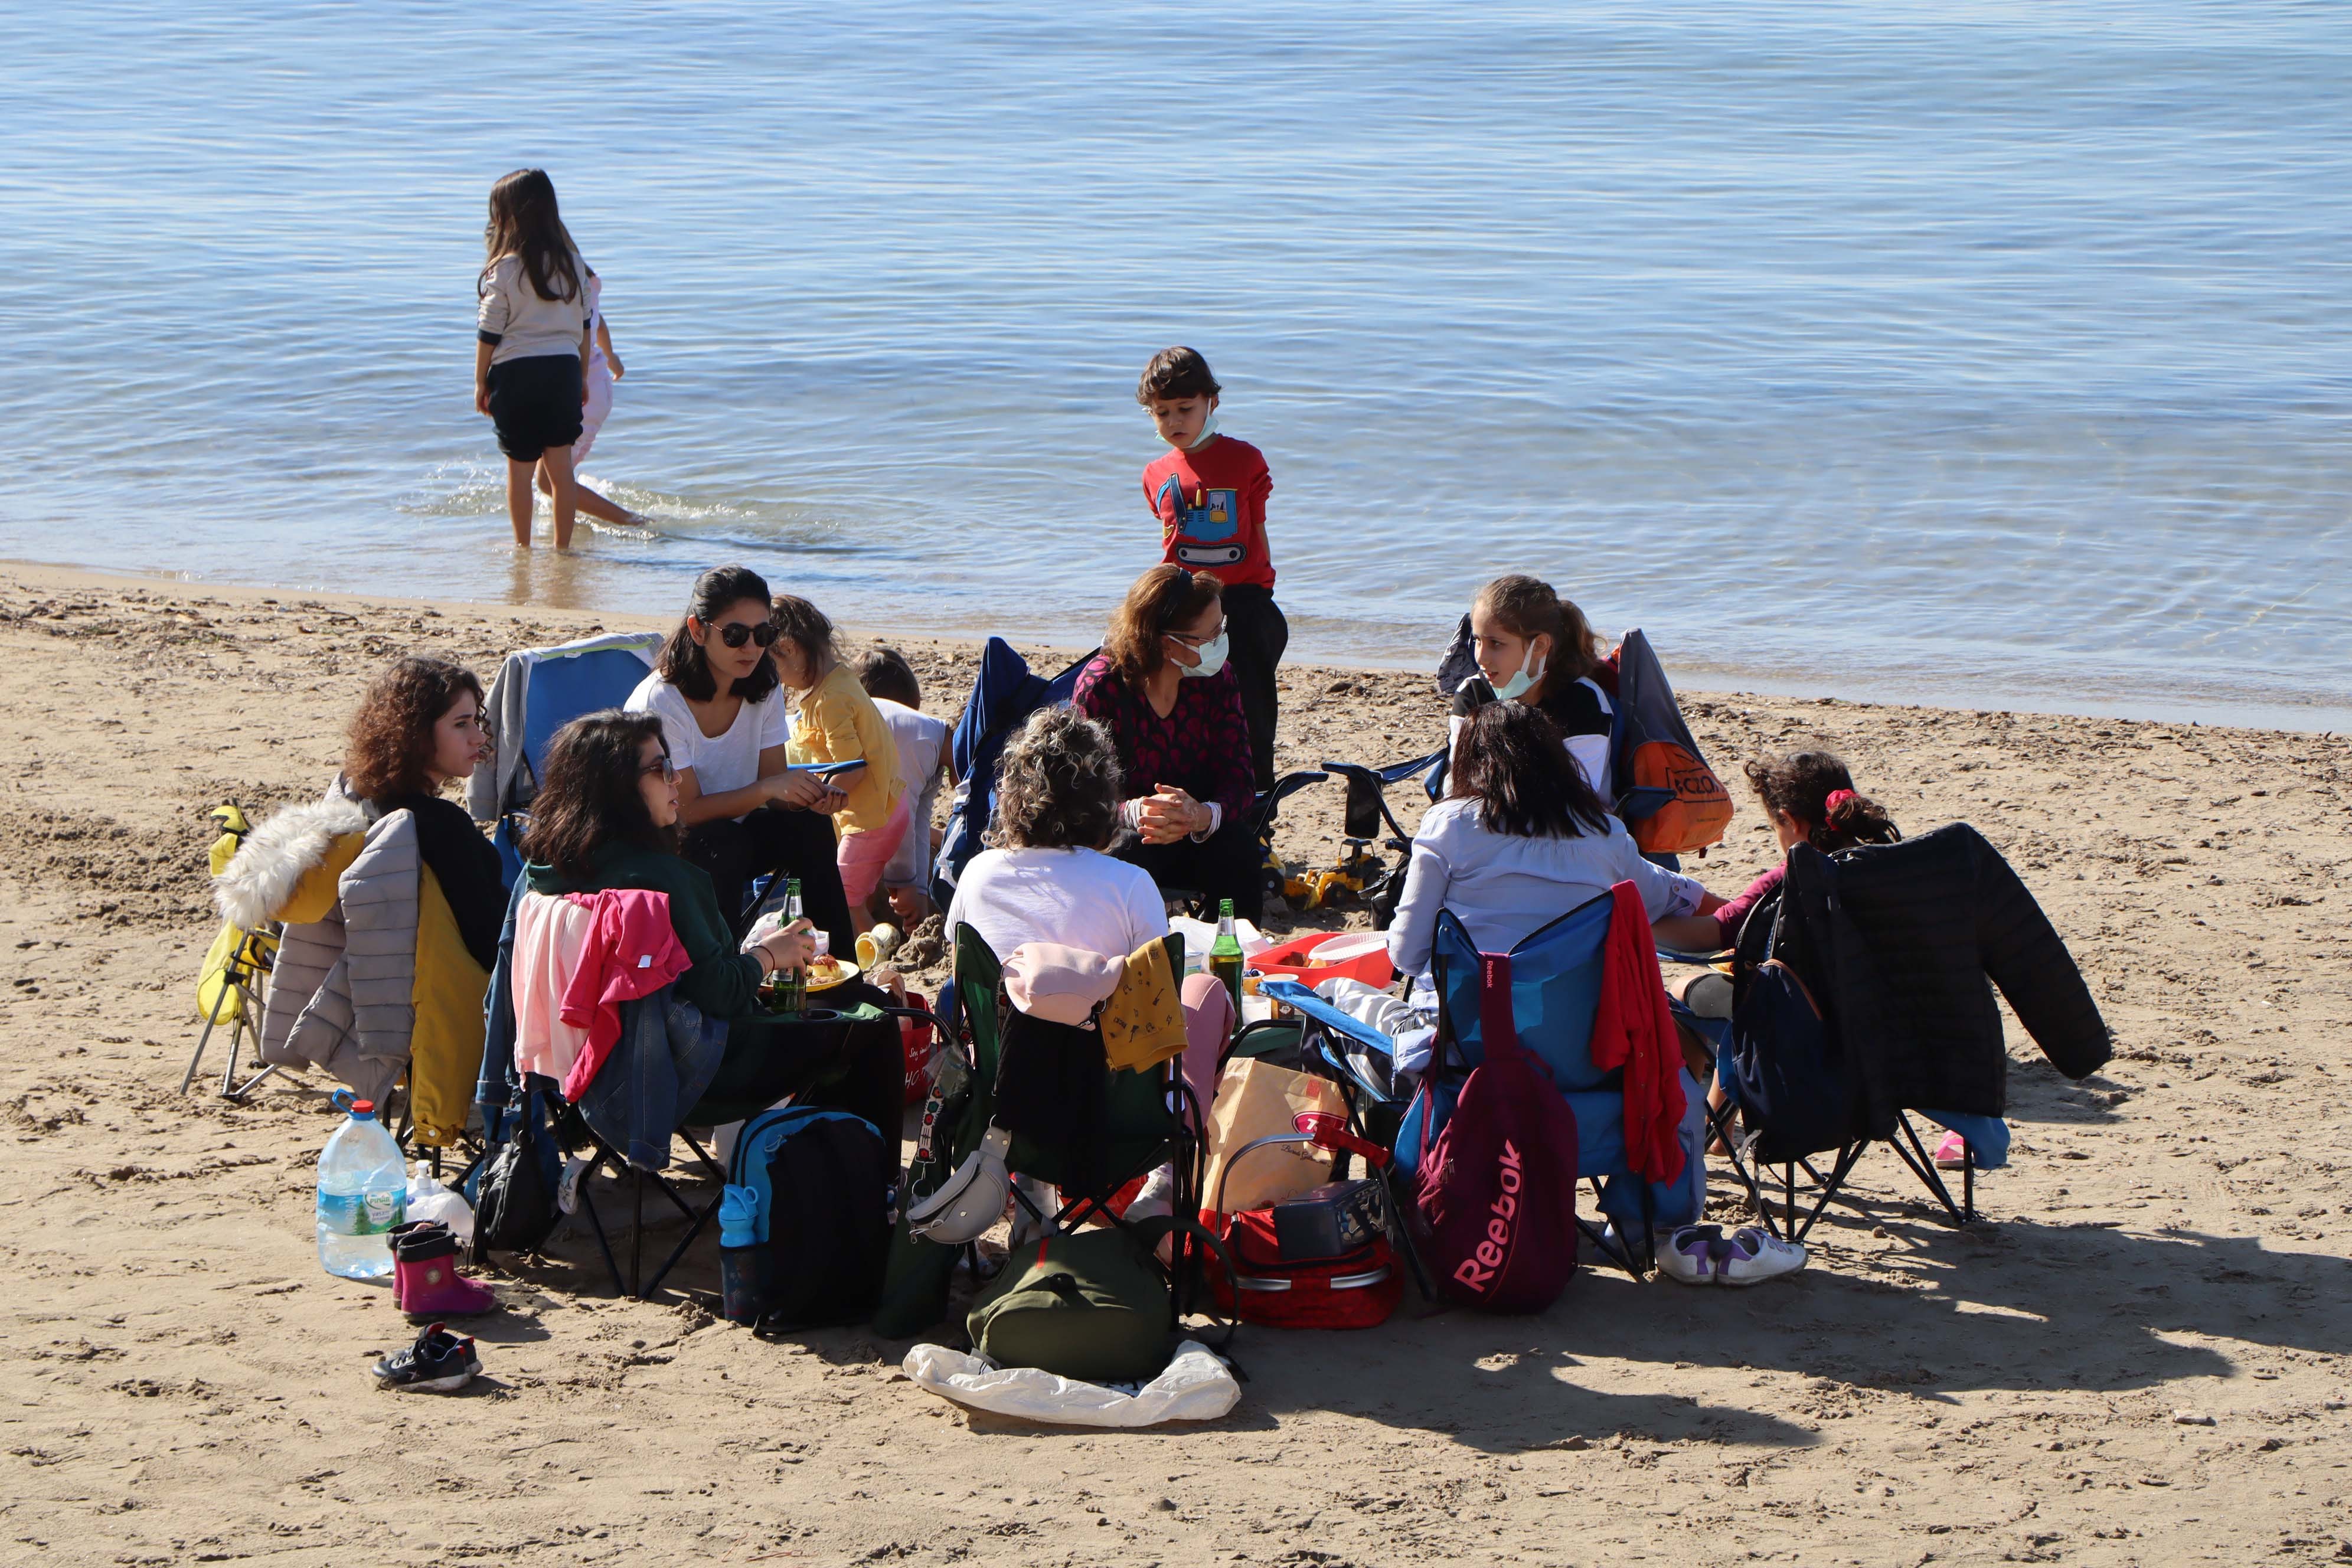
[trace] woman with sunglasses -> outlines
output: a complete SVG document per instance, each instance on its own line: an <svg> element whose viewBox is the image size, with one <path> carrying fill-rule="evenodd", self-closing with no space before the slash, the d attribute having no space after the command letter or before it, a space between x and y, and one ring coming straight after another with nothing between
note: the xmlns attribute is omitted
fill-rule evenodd
<svg viewBox="0 0 2352 1568"><path fill-rule="evenodd" d="M641 713L609 710L585 715L559 729L545 752L545 775L523 844L525 907L519 907L517 949L523 951L526 926L535 921L527 900L635 888L665 895L669 925L688 966L675 980L676 995L726 1028L723 1058L701 1096L709 1101L774 1100L787 1095L849 1111L895 1133L903 1099L904 1058L896 1026L812 1030L766 1014L757 996L761 981L778 970L804 967L814 951L811 939L798 924L775 932L748 950L739 950L731 907L714 898L710 880L676 853L685 802L683 778L665 743L666 723ZM854 980L826 994L828 1007L890 1004L888 994ZM562 1005L543 990L532 997L530 966L519 963L517 1013L545 1013Z"/></svg>
<svg viewBox="0 0 2352 1568"><path fill-rule="evenodd" d="M779 634L771 620L772 596L766 581L748 568L729 565L704 573L694 584L687 614L660 651L656 668L632 693L625 708L659 717L676 773L684 858L709 874L720 907L739 933L749 922L745 895L753 879L771 871L801 880L804 910L841 952L848 951L856 936L835 861L835 840L829 816L845 798L818 776L788 764L790 727L777 668L769 652Z"/></svg>
<svg viewBox="0 0 2352 1568"><path fill-rule="evenodd" d="M1120 815L1134 837L1114 852L1149 872L1163 892L1178 889L1201 894L1213 909L1219 900L1232 899L1236 916L1256 921L1263 907L1262 858L1248 825L1255 801L1251 740L1237 676L1228 662L1222 585L1215 576L1165 563L1150 570L1133 584L1106 633L1102 650L1081 673L1071 700L1112 732L1128 793Z"/></svg>

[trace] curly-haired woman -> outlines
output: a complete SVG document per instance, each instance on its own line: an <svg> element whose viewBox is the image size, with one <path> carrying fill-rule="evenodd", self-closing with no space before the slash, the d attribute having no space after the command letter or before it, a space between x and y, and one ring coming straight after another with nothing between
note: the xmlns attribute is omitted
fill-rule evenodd
<svg viewBox="0 0 2352 1568"><path fill-rule="evenodd" d="M255 830L217 880L217 899L227 917L248 928L277 920L287 927L265 1001L261 1047L265 1061L290 1067L320 1066L366 1097L382 1100L409 1066L418 1140L440 1146L462 1133L482 1043L482 1001L507 903L496 850L441 788L469 773L488 747L478 679L449 661L413 657L394 663L371 684L352 721L344 767L322 801L279 813Z"/></svg>
<svg viewBox="0 0 2352 1568"><path fill-rule="evenodd" d="M1049 942L1109 956L1123 956L1168 931L1164 902L1146 870L1106 853L1119 824L1120 765L1114 741L1104 726L1070 707L1055 706L1035 711L1005 749L999 776L997 804L987 848L973 858L961 877L945 922L950 945L957 927L969 923L1001 958L1027 942Z"/></svg>

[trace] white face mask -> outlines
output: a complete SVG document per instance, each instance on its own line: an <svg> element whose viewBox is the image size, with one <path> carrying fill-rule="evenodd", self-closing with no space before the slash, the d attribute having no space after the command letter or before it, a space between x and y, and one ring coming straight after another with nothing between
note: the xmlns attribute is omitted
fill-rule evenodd
<svg viewBox="0 0 2352 1568"><path fill-rule="evenodd" d="M1218 432L1218 420L1216 409L1212 408L1205 417L1200 434L1185 450L1198 450L1213 439Z"/></svg>
<svg viewBox="0 0 2352 1568"><path fill-rule="evenodd" d="M1195 650L1200 662L1191 667L1180 667L1181 676L1185 678L1210 678L1218 674L1225 665L1229 650L1228 632L1221 631L1216 637Z"/></svg>
<svg viewBox="0 0 2352 1568"><path fill-rule="evenodd" d="M1513 700L1524 695L1543 675L1546 661L1538 657L1531 643L1523 659L1522 667L1495 690L1497 700Z"/></svg>

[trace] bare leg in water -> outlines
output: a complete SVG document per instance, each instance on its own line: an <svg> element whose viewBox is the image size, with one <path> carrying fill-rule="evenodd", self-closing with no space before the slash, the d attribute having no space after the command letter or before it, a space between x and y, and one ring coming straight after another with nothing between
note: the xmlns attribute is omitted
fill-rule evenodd
<svg viewBox="0 0 2352 1568"><path fill-rule="evenodd" d="M615 503L578 480L575 475L574 489L578 511L593 518L620 525L635 525L645 521L641 516ZM552 496L552 480L543 456L538 468L537 484L541 494Z"/></svg>
<svg viewBox="0 0 2352 1568"><path fill-rule="evenodd" d="M577 488L572 470L570 447L549 447L534 460L508 459L508 500L517 545L530 549L533 505L533 469L546 468L551 479L550 492L553 502L555 546L560 550L570 548L577 502Z"/></svg>

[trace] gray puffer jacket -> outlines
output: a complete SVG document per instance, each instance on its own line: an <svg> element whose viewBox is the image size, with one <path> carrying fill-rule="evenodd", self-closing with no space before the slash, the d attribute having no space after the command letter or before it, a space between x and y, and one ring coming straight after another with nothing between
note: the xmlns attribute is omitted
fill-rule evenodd
<svg viewBox="0 0 2352 1568"><path fill-rule="evenodd" d="M341 794L340 784L324 800L279 813L256 829L216 880L216 900L225 917L245 927L319 909L318 889L291 908L306 877L357 835L362 840L337 880L334 900L311 921L289 920L266 994L261 1028L262 1059L283 1068L322 1068L362 1098L384 1100L407 1062L413 1028L421 859L414 821L404 810L372 819L369 807Z"/></svg>

